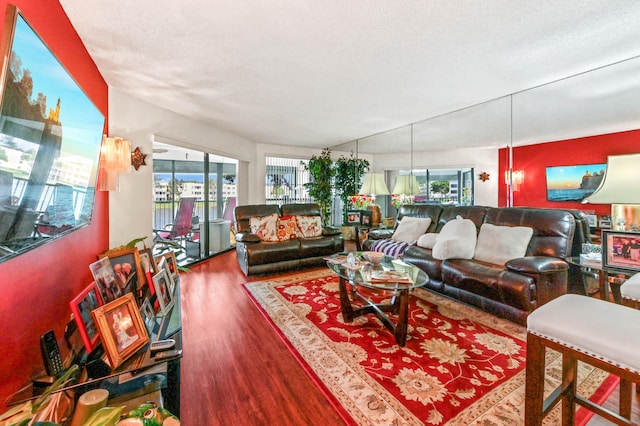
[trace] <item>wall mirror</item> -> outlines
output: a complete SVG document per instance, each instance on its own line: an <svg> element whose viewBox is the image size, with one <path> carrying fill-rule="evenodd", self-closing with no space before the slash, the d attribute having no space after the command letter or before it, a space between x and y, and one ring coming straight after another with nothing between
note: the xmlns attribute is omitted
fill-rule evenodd
<svg viewBox="0 0 640 426"><path fill-rule="evenodd" d="M9 59L5 65L0 114L0 261L6 260L86 225L90 222L93 209L101 143L104 129L104 118L21 15L12 7L8 7L8 21L13 23L11 37L3 37L2 50Z"/></svg>

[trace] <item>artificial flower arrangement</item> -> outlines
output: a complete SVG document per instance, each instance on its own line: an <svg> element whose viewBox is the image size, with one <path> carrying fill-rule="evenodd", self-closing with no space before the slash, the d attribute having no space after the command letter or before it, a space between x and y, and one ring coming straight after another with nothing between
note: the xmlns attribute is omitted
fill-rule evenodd
<svg viewBox="0 0 640 426"><path fill-rule="evenodd" d="M350 202L353 208L357 210L364 210L368 208L372 204L373 200L371 196L361 194L357 194L350 197Z"/></svg>
<svg viewBox="0 0 640 426"><path fill-rule="evenodd" d="M404 204L405 200L405 195L403 194L392 194L391 199L391 204L397 209L402 205Z"/></svg>

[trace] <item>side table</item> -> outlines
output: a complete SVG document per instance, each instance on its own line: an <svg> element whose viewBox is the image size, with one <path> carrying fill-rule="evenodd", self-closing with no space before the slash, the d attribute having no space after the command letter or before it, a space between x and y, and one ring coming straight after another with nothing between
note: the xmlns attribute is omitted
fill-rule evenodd
<svg viewBox="0 0 640 426"><path fill-rule="evenodd" d="M358 252L362 251L362 243L360 235L361 230L366 231L370 231L376 229L386 229L386 226L382 225L370 225L355 224L349 226L354 226L355 230L355 234L356 250Z"/></svg>
<svg viewBox="0 0 640 426"><path fill-rule="evenodd" d="M593 271L598 274L599 290L599 297L603 300L610 301L610 294L613 295L614 302L618 304L622 304L622 299L620 289L621 285L625 282L628 277L634 274L634 272L611 268L600 265L592 265L582 264L580 261L580 257L572 257L565 259L569 264L579 267L583 271Z"/></svg>

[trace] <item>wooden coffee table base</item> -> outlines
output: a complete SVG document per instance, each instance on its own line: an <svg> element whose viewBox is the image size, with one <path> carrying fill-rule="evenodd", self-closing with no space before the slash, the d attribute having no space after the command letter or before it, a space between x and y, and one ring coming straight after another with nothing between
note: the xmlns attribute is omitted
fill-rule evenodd
<svg viewBox="0 0 640 426"><path fill-rule="evenodd" d="M339 284L341 309L343 316L344 322L351 322L357 317L368 314L373 314L382 321L386 328L390 330L395 337L397 343L401 346L405 346L407 337L409 289L397 289L390 304L375 304L361 294L357 292L355 285L348 283L346 279L340 277ZM348 293L351 293L351 298L364 302L365 306L359 307L354 307ZM394 323L385 312L389 312L398 316L398 322ZM381 289L381 291L388 292L392 290L386 289ZM349 292L347 286L351 287ZM369 288L370 292L375 290Z"/></svg>

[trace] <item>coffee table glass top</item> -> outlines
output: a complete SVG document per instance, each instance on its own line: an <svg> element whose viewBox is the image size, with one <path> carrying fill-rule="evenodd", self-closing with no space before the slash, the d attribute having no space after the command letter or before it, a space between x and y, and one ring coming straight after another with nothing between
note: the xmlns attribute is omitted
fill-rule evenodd
<svg viewBox="0 0 640 426"><path fill-rule="evenodd" d="M379 264L373 264L365 260L361 252L354 252L355 262L351 265L347 260L348 253L342 252L326 258L327 266L342 278L356 284L375 289L387 289L392 290L411 289L423 286L428 282L428 275L421 269L411 264L405 262L399 259L394 259L389 256L384 256Z"/></svg>

